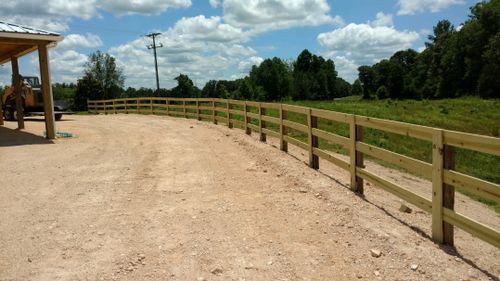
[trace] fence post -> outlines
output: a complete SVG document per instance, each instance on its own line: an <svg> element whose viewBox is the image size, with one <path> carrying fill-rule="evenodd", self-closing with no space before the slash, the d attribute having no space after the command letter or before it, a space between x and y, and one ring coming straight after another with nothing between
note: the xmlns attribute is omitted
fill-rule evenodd
<svg viewBox="0 0 500 281"><path fill-rule="evenodd" d="M114 114L117 114L116 105L115 106L115 101L113 98L113 108Z"/></svg>
<svg viewBox="0 0 500 281"><path fill-rule="evenodd" d="M231 107L230 100L228 99L226 99L226 110L227 120L227 124L228 128L233 128L233 126L231 122L231 112L230 114Z"/></svg>
<svg viewBox="0 0 500 281"><path fill-rule="evenodd" d="M137 98L136 103L136 113L139 114L140 113L139 104L139 98Z"/></svg>
<svg viewBox="0 0 500 281"><path fill-rule="evenodd" d="M284 140L284 136L288 135L287 134L287 129L283 124L283 120L287 118L287 114L286 111L283 110L283 104L280 104L279 116L280 118L280 150L286 152L288 152L288 143Z"/></svg>
<svg viewBox="0 0 500 281"><path fill-rule="evenodd" d="M187 118L186 103L185 99L182 100L183 104L183 112L184 118Z"/></svg>
<svg viewBox="0 0 500 281"><path fill-rule="evenodd" d="M318 141L319 143L318 137L313 135L312 129L317 127L317 117L313 116L312 113L312 109L310 108L309 107L307 115L308 121L308 125L309 133L308 131L309 149L309 166L314 169L318 169L319 167L319 158L316 154L315 156L313 149L318 147Z"/></svg>
<svg viewBox="0 0 500 281"><path fill-rule="evenodd" d="M351 177L350 188L351 190L360 194L363 194L364 190L363 183L363 178L356 176L356 167L363 167L363 154L356 150L356 141L363 141L363 127L356 125L356 116L352 114L351 118L350 123L350 171Z"/></svg>
<svg viewBox="0 0 500 281"><path fill-rule="evenodd" d="M104 107L103 105L104 109L104 114L107 115L107 102L105 99L103 102Z"/></svg>
<svg viewBox="0 0 500 281"><path fill-rule="evenodd" d="M443 154L444 150L443 141L443 133L441 129L436 129L434 133L433 139L432 150L432 238L435 242L439 243L443 243L444 239L443 226L443 212L442 208L443 204L443 173L444 159Z"/></svg>
<svg viewBox="0 0 500 281"><path fill-rule="evenodd" d="M166 105L166 110L167 112L166 113L168 117L169 115L169 107L170 103L168 98L165 99Z"/></svg>
<svg viewBox="0 0 500 281"><path fill-rule="evenodd" d="M455 196L455 189L453 185L443 184L443 206L451 210L454 210ZM448 169L453 170L455 167L455 148L451 146L444 144L444 164L443 162L444 169ZM446 222L443 222L443 230L444 234L443 239L444 244L454 246L454 228L453 224L450 224Z"/></svg>
<svg viewBox="0 0 500 281"><path fill-rule="evenodd" d="M435 242L442 243L453 246L454 242L454 226L443 221L443 207L453 210L454 208L454 199L455 193L454 186L443 183L443 173L444 169L453 169L455 164L455 150L453 147L445 145L443 141L443 130L439 129L436 129L433 136L432 155L432 184L433 188L432 193L432 237Z"/></svg>
<svg viewBox="0 0 500 281"><path fill-rule="evenodd" d="M197 120L200 121L201 121L200 112L199 100L200 99L196 98L196 106Z"/></svg>
<svg viewBox="0 0 500 281"><path fill-rule="evenodd" d="M213 123L217 125L217 121L216 117L217 115L215 107L215 99L212 99L212 109L213 107L212 113Z"/></svg>
<svg viewBox="0 0 500 281"><path fill-rule="evenodd" d="M3 105L0 97L0 125L4 125L4 122L3 109L2 110ZM89 110L89 103L87 98L87 107Z"/></svg>
<svg viewBox="0 0 500 281"><path fill-rule="evenodd" d="M265 128L265 121L262 120L262 115L265 115L265 108L262 108L260 101L259 104L259 108L258 106L259 116L259 127L260 141L265 142L266 142L266 134L262 132L264 131L261 129Z"/></svg>
<svg viewBox="0 0 500 281"><path fill-rule="evenodd" d="M151 114L154 114L153 107L153 98L150 98L150 108Z"/></svg>
<svg viewBox="0 0 500 281"><path fill-rule="evenodd" d="M248 108L247 101L245 101L244 104L244 120L245 132L247 135L251 135L251 129L248 125L249 122L247 112L248 114Z"/></svg>
<svg viewBox="0 0 500 281"><path fill-rule="evenodd" d="M128 103L128 99L125 99L124 103L125 109L125 114L128 114L128 109L127 105Z"/></svg>

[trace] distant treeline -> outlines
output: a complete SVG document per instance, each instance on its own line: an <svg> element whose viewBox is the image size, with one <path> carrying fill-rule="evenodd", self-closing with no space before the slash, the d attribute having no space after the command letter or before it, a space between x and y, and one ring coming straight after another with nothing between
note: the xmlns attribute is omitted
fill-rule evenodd
<svg viewBox="0 0 500 281"><path fill-rule="evenodd" d="M84 75L75 86L62 84L55 87L55 95L69 99L73 92L73 110L86 110L86 99L105 99L129 97L212 97L266 101L277 101L285 99L302 100L329 100L351 95L361 95L365 98L420 99L435 99L474 95L486 98L500 98L500 0L493 0L478 3L472 7L469 19L457 29L447 20L439 21L433 30L425 49L420 53L411 49L396 52L390 59L385 59L371 66L359 66L359 77L352 85L338 76L333 61L311 53L307 50L302 51L295 60L283 60L277 57L266 59L258 66L254 66L246 77L235 80L210 80L200 90L187 75L181 74L175 78L177 86L171 89L162 89L158 91L148 88L123 88L125 79L122 69L117 66L113 57L108 54L97 51L89 56Z"/></svg>
<svg viewBox="0 0 500 281"><path fill-rule="evenodd" d="M124 91L123 95L127 97L150 96L191 97L211 97L268 101L278 101L284 99L307 100L327 100L352 94L351 84L337 76L333 61L310 53L308 50L303 50L295 61L285 61L276 57L264 60L259 66L253 66L248 76L235 80L209 80L202 89L197 88L186 74L181 74L176 78L178 85L170 90L162 89L157 93L151 89L143 88L137 89L129 88ZM361 85L359 85L357 94L361 94Z"/></svg>
<svg viewBox="0 0 500 281"><path fill-rule="evenodd" d="M359 79L363 87L363 98L382 98L405 99L410 98L419 99L423 98L427 99L450 98L466 95L475 95L485 98L500 98L500 0L493 0L478 3L472 8L468 19L458 30L447 20L440 21L434 28L434 34L430 36L425 50L419 53L411 49L397 52L389 60L383 60L372 66L359 66Z"/></svg>

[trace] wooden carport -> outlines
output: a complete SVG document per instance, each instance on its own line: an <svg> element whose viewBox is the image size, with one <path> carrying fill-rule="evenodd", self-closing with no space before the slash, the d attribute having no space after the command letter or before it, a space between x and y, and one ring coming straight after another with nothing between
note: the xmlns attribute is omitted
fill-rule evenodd
<svg viewBox="0 0 500 281"><path fill-rule="evenodd" d="M58 34L29 27L4 22L0 20L0 65L11 62L13 79L14 85L20 85L20 80L18 58L38 50L39 57L41 88L43 99L46 130L46 137L49 139L54 139L56 134L55 125L54 109L50 73L48 51L48 47L53 47L64 38ZM16 106L18 125L18 129L24 129L24 117L22 113L22 101L20 88L16 86ZM3 125L3 116L2 107L0 107L0 125Z"/></svg>

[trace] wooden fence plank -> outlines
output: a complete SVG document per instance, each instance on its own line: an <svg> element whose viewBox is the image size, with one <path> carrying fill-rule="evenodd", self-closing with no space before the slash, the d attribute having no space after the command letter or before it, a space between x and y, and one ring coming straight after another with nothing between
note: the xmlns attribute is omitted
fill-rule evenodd
<svg viewBox="0 0 500 281"><path fill-rule="evenodd" d="M280 122L279 118L263 115L261 117L264 121L279 125L280 123Z"/></svg>
<svg viewBox="0 0 500 281"><path fill-rule="evenodd" d="M316 128L312 128L312 133L313 135L329 142L343 146L344 148L348 148L349 146L349 138L344 137L339 135L328 132Z"/></svg>
<svg viewBox="0 0 500 281"><path fill-rule="evenodd" d="M324 150L322 150L318 148L313 148L313 153L321 158L328 161L341 168L348 171L350 170L350 165L348 162L341 159Z"/></svg>
<svg viewBox="0 0 500 281"><path fill-rule="evenodd" d="M285 141L301 148L307 151L308 149L308 144L294 138L287 135L285 136L283 136L283 137Z"/></svg>
<svg viewBox="0 0 500 281"><path fill-rule="evenodd" d="M456 171L446 169L443 171L444 177L444 182L447 184L453 185L464 190L494 201L500 201L500 185L493 183L460 173Z"/></svg>
<svg viewBox="0 0 500 281"><path fill-rule="evenodd" d="M365 154L384 161L389 163L397 165L401 167L419 175L429 177L432 175L432 165L423 161L412 158L387 150L371 145L361 142L356 142L356 149L361 152Z"/></svg>
<svg viewBox="0 0 500 281"><path fill-rule="evenodd" d="M349 123L351 116L350 114L342 113L326 110L316 109L312 109L311 115L316 116L316 117L325 119L342 123Z"/></svg>
<svg viewBox="0 0 500 281"><path fill-rule="evenodd" d="M282 107L282 109L286 111L298 113L303 114L307 114L308 112L308 108L306 107L297 106L285 104L283 104Z"/></svg>
<svg viewBox="0 0 500 281"><path fill-rule="evenodd" d="M469 233L485 241L498 248L500 248L500 232L492 228L467 217L461 214L455 212L447 208L443 208L443 217L445 221L460 228Z"/></svg>
<svg viewBox="0 0 500 281"><path fill-rule="evenodd" d="M302 132L307 134L309 131L309 129L307 125L305 125L288 120L283 120L283 125L289 128Z"/></svg>
<svg viewBox="0 0 500 281"><path fill-rule="evenodd" d="M257 132L259 132L260 131L259 126L254 125L254 124L249 123L247 124L248 128L249 128L254 131Z"/></svg>
<svg viewBox="0 0 500 281"><path fill-rule="evenodd" d="M500 156L500 138L479 135L467 133L453 131L449 131L445 130L443 133L443 139L444 144L445 144L461 148L468 149L481 152L495 155Z"/></svg>
<svg viewBox="0 0 500 281"><path fill-rule="evenodd" d="M262 128L263 133L267 135L265 136L269 135L276 138L280 138L280 134L279 133L272 130L266 128Z"/></svg>
<svg viewBox="0 0 500 281"><path fill-rule="evenodd" d="M373 183L377 187L383 188L385 190L418 207L427 212L432 213L432 203L430 200L412 192L405 188L395 183L393 183L360 167L357 167L356 170L357 175L368 181Z"/></svg>
<svg viewBox="0 0 500 281"><path fill-rule="evenodd" d="M388 132L407 136L425 140L431 141L433 137L433 128L423 126L400 122L380 119L368 117L360 116L356 116L356 121L357 125L359 125Z"/></svg>

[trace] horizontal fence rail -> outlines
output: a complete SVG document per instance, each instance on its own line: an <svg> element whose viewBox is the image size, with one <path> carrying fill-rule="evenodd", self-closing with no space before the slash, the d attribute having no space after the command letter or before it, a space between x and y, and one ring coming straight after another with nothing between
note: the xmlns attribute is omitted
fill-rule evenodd
<svg viewBox="0 0 500 281"><path fill-rule="evenodd" d="M454 227L458 227L478 238L500 248L500 231L478 222L464 215L454 211L455 188L459 188L479 196L498 202L500 201L500 185L455 171L455 147L500 156L500 138L484 136L356 115L284 104L211 98L128 98L109 100L88 100L88 113L103 114L131 113L154 114L190 118L224 124L231 128L235 125L245 130L246 134L258 133L261 141L266 141L267 135L280 140L280 150L287 152L289 143L307 151L309 155L309 167L319 169L319 157L351 173L350 190L362 194L364 179L381 188L431 214L432 218L432 237L435 242L454 245ZM373 129L426 141L432 143L432 164L365 143L363 137L365 128ZM386 178L369 171L364 164L364 154L432 179L432 194L426 198ZM319 129L318 119L336 122L349 126L349 137ZM319 140L344 148L348 151L348 160L319 147ZM295 122L288 117L292 114L305 122ZM305 138L299 139L296 134L301 134Z"/></svg>

